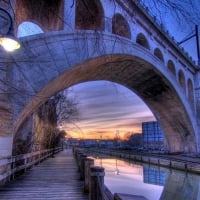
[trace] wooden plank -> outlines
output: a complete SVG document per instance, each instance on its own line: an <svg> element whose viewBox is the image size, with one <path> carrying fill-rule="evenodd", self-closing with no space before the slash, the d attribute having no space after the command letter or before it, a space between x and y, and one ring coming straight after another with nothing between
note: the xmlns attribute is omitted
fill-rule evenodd
<svg viewBox="0 0 200 200"><path fill-rule="evenodd" d="M80 200L78 199L84 200L88 199L88 195L83 193L83 183L80 179L80 175L77 168L76 163L72 155L71 150L65 150L61 152L53 158L50 158L29 170L23 175L19 177L14 181L11 182L4 187L0 187L0 199L3 200L42 200L47 199L58 200L69 200L67 199L76 200Z"/></svg>
<svg viewBox="0 0 200 200"><path fill-rule="evenodd" d="M25 170L29 167L33 165L34 165L42 160L43 160L51 155L53 149L46 149L44 150L38 151L20 155L11 157L6 159L1 159L0 162L0 183L2 183L7 179L12 176L17 172L21 170ZM59 152L61 149L61 147L58 147L54 149L54 152ZM14 165L12 166L15 168L10 169L11 165ZM18 165L20 160L21 161L20 165ZM17 166L18 167L15 167L13 166ZM4 169L7 168L7 170Z"/></svg>

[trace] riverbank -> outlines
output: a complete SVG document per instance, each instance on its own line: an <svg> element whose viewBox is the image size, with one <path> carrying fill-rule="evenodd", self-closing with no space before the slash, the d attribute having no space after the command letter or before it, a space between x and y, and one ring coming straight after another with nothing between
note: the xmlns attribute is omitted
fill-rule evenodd
<svg viewBox="0 0 200 200"><path fill-rule="evenodd" d="M200 174L200 159L199 157L179 155L159 154L155 153L132 151L128 150L112 149L90 148L84 148L82 149L86 152L93 152L101 154L103 154L116 157L128 159L141 162L157 165L174 169L183 170L183 171L195 173Z"/></svg>

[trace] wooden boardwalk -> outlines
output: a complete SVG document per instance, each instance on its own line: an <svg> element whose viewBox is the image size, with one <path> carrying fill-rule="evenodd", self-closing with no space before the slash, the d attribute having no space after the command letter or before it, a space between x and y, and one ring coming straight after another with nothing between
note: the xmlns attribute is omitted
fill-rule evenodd
<svg viewBox="0 0 200 200"><path fill-rule="evenodd" d="M65 150L57 154L54 158L50 158L41 163L25 173L25 174L19 177L15 180L5 186L0 188L0 200L61 200L84 200L89 199L88 195L83 193L83 183L80 179L80 176L78 172L76 162L73 157L71 150Z"/></svg>

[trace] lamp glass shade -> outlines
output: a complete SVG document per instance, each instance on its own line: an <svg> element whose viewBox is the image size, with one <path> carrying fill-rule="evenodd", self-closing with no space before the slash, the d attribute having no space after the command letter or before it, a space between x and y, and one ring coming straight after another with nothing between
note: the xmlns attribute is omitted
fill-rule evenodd
<svg viewBox="0 0 200 200"><path fill-rule="evenodd" d="M0 45L2 45L5 50L10 52L16 50L20 48L20 43L17 41L9 37L0 37Z"/></svg>

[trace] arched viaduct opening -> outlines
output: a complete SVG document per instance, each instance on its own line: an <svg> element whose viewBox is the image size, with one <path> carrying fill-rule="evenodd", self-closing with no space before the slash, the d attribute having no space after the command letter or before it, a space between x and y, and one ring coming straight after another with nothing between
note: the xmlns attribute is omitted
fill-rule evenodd
<svg viewBox="0 0 200 200"><path fill-rule="evenodd" d="M24 109L17 120L15 131L16 135L25 118L31 114L34 110L44 103L45 100L53 95L57 92L76 84L88 81L105 80L115 82L124 86L135 92L149 107L162 128L170 150L172 152L196 152L196 145L194 129L188 113L176 89L172 85L167 78L152 65L140 58L131 55L119 54L114 54L112 55L100 56L83 62L67 70L45 86L38 94L37 96L33 97L31 101Z"/></svg>

